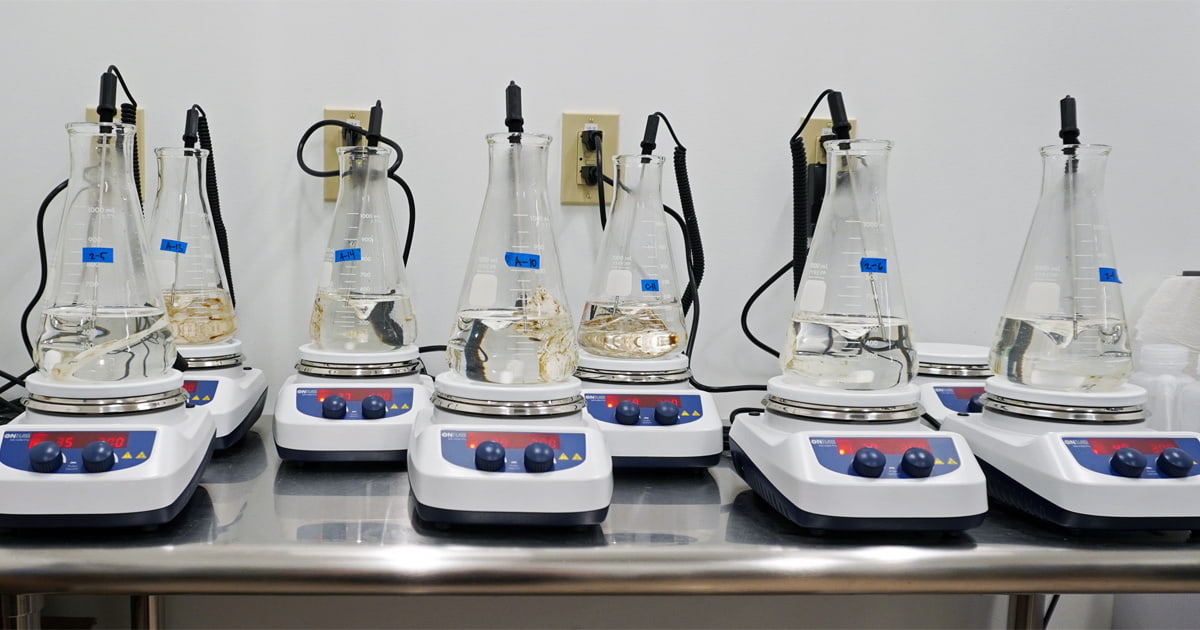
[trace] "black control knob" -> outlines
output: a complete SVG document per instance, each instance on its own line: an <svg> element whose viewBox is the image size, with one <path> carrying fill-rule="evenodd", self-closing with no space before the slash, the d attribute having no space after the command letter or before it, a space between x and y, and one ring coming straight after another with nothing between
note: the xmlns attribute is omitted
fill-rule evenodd
<svg viewBox="0 0 1200 630"><path fill-rule="evenodd" d="M117 456L114 450L110 444L104 441L95 441L86 445L81 452L81 457L85 470L92 473L105 472L113 468L117 461Z"/></svg>
<svg viewBox="0 0 1200 630"><path fill-rule="evenodd" d="M45 473L52 473L59 469L65 462L65 456L62 452L61 448L55 442L49 441L45 441L37 444L28 450L28 455L31 469L36 472Z"/></svg>
<svg viewBox="0 0 1200 630"><path fill-rule="evenodd" d="M524 448L524 464L527 472L536 473L542 473L551 470L554 466L554 450L548 445L542 442L533 442Z"/></svg>
<svg viewBox="0 0 1200 630"><path fill-rule="evenodd" d="M982 413L984 408L983 400L984 398L984 394L976 394L971 396L967 404L967 413Z"/></svg>
<svg viewBox="0 0 1200 630"><path fill-rule="evenodd" d="M479 444L475 450L475 466L477 470L489 472L496 472L504 469L506 458L506 452L503 446L497 442L493 441L486 441Z"/></svg>
<svg viewBox="0 0 1200 630"><path fill-rule="evenodd" d="M361 403L361 409L363 418L373 420L385 417L387 409L387 403L381 396L375 395L369 395L364 398Z"/></svg>
<svg viewBox="0 0 1200 630"><path fill-rule="evenodd" d="M661 425L674 425L678 423L680 410L676 404L668 401L662 401L655 406L654 417L655 421Z"/></svg>
<svg viewBox="0 0 1200 630"><path fill-rule="evenodd" d="M325 419L340 419L344 418L347 412L347 402L345 398L335 395L330 395L322 403L322 414Z"/></svg>
<svg viewBox="0 0 1200 630"><path fill-rule="evenodd" d="M872 447L862 447L856 451L852 463L853 470L858 474L864 477L877 478L882 475L886 467L886 457L882 451Z"/></svg>
<svg viewBox="0 0 1200 630"><path fill-rule="evenodd" d="M913 447L906 450L901 459L901 468L906 475L915 478L924 478L930 476L935 466L935 458L929 450L918 447Z"/></svg>
<svg viewBox="0 0 1200 630"><path fill-rule="evenodd" d="M1117 450L1113 455L1110 461L1111 468L1119 475L1132 478L1137 478L1141 476L1147 464L1147 459L1145 455L1133 448L1128 447L1124 447Z"/></svg>
<svg viewBox="0 0 1200 630"><path fill-rule="evenodd" d="M1164 475L1170 477L1186 477L1194 466L1194 460L1192 456L1182 449L1174 447L1169 447L1162 451L1156 460L1156 465L1159 471Z"/></svg>
<svg viewBox="0 0 1200 630"><path fill-rule="evenodd" d="M615 408L614 413L614 418L618 423L629 426L636 425L640 418L640 407L632 401L625 400L618 403Z"/></svg>

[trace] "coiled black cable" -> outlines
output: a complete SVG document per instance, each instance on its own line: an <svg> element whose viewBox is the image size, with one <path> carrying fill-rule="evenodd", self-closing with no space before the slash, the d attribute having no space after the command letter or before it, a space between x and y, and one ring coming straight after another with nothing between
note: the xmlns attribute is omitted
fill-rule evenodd
<svg viewBox="0 0 1200 630"><path fill-rule="evenodd" d="M395 173L403 161L404 155L400 146L390 138L380 135L377 140L395 150L396 155L392 163L387 170L388 178L399 185L405 193L409 211L409 219L402 260L407 265L415 233L416 212L414 196L411 189L405 180ZM322 171L311 168L305 163L303 155L304 147L314 132L326 126L336 126L357 136L368 137L368 131L359 127L339 120L323 120L312 125L304 133L298 143L296 154L297 161L301 169L308 174L320 178L337 176L341 173L337 170Z"/></svg>
<svg viewBox="0 0 1200 630"><path fill-rule="evenodd" d="M206 177L205 186L218 245L222 258L228 290L233 307L236 307L236 298L232 276L227 230L222 217L214 154L211 138L211 133L206 113L200 105L192 105L200 114L197 127L197 136L201 148L208 151L206 162Z"/></svg>
<svg viewBox="0 0 1200 630"><path fill-rule="evenodd" d="M705 272L705 256L687 168L686 149L679 140L668 118L661 112L653 113L664 122L676 146L673 152L673 163L683 220L685 241L689 244L684 248L689 251L687 258L694 271L694 276L689 278L698 289ZM680 301L685 315L689 310L692 300L692 292L686 292Z"/></svg>
<svg viewBox="0 0 1200 630"><path fill-rule="evenodd" d="M122 123L130 125L136 130L137 101L133 98L130 91L117 66L111 64L106 71L115 75L129 102L120 104L120 118ZM140 207L144 214L144 202L142 188L142 174L139 153L140 140L135 130L133 149L133 172L136 191Z"/></svg>

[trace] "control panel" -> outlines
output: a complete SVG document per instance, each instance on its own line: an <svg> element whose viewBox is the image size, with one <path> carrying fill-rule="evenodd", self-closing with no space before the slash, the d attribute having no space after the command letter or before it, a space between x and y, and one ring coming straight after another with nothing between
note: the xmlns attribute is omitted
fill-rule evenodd
<svg viewBox="0 0 1200 630"><path fill-rule="evenodd" d="M4 430L0 445L0 463L12 469L42 473L74 474L97 473L131 468L148 460L152 454L156 432L151 430L89 430L85 431L63 430Z"/></svg>
<svg viewBox="0 0 1200 630"><path fill-rule="evenodd" d="M1200 458L1200 440L1193 438L1169 437L1128 437L1114 436L1092 437L1072 437L1062 437L1063 443L1076 462L1086 469L1110 476L1147 479L1188 477L1200 474L1200 466L1196 465Z"/></svg>
<svg viewBox="0 0 1200 630"><path fill-rule="evenodd" d="M488 472L523 473L543 473L575 467L586 461L586 439L583 433L442 430L440 436L442 457L447 461L459 467Z"/></svg>
<svg viewBox="0 0 1200 630"><path fill-rule="evenodd" d="M410 387L396 387L390 388L349 386L343 387L297 388L296 393L296 407L299 412L308 416L333 420L373 420L398 416L408 413L412 409L414 390Z"/></svg>
<svg viewBox="0 0 1200 630"><path fill-rule="evenodd" d="M950 437L871 437L859 436L855 437L813 437L809 440L818 461L825 468L844 475L871 478L924 478L948 474L960 468L962 459Z"/></svg>
<svg viewBox="0 0 1200 630"><path fill-rule="evenodd" d="M977 413L982 410L977 403L973 406L972 401L985 392L985 388L981 386L935 386L933 389L942 405L948 409L957 413Z"/></svg>
<svg viewBox="0 0 1200 630"><path fill-rule="evenodd" d="M589 415L600 422L630 426L669 426L694 422L704 417L701 396L693 394L672 395L668 394L598 393L584 393Z"/></svg>
<svg viewBox="0 0 1200 630"><path fill-rule="evenodd" d="M211 402L215 398L218 384L217 380L184 380L183 389L187 392L188 398L188 403L196 405L205 405Z"/></svg>

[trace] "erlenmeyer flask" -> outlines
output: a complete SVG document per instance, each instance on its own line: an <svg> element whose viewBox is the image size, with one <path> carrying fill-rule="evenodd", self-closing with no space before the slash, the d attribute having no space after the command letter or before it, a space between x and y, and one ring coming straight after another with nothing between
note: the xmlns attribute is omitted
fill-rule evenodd
<svg viewBox="0 0 1200 630"><path fill-rule="evenodd" d="M310 337L320 350L359 353L387 352L415 342L417 329L395 220L387 189L388 172L393 153L388 147L338 147L340 166L340 188L335 207L334 222L327 248L311 319Z"/></svg>
<svg viewBox="0 0 1200 630"><path fill-rule="evenodd" d="M116 123L74 123L68 125L71 161L65 208L47 284L51 289L42 320L42 328L33 353L40 372L55 380L80 382L142 380L166 375L176 356L174 337L164 312L162 296L148 273L149 254L131 166L135 127Z"/></svg>
<svg viewBox="0 0 1200 630"><path fill-rule="evenodd" d="M990 356L995 373L1013 382L1040 388L1073 391L1109 391L1120 387L1132 371L1130 340L1125 320L1119 279L1103 204L1103 192L1106 162L1111 147L1101 145L1054 145L1041 148L1043 163L1042 192Z"/></svg>
<svg viewBox="0 0 1200 630"><path fill-rule="evenodd" d="M677 353L684 347L687 336L680 299L681 289L678 284L665 221L661 193L664 157L650 155L622 155L615 158L615 197L611 217L604 233L579 332L580 348L594 355L616 358L655 358Z"/></svg>
<svg viewBox="0 0 1200 630"><path fill-rule="evenodd" d="M917 361L913 347L886 197L887 162L892 142L879 140L830 140L825 143L829 163L823 209L818 219L780 361L786 378L802 384L851 390L880 390L911 382Z"/></svg>
<svg viewBox="0 0 1200 630"><path fill-rule="evenodd" d="M157 148L155 152L158 163L159 185L152 216L150 245L159 284L163 292L166 310L179 344L195 345L216 343L230 339L236 332L235 314L205 188L207 150L198 148Z"/></svg>
<svg viewBox="0 0 1200 630"><path fill-rule="evenodd" d="M551 141L549 136L524 133L498 133L487 136L490 160L488 185L458 306L457 318L447 346L447 359L451 369L473 381L520 384L557 383L570 378L578 364L578 350L572 318L567 309L557 249L551 225L547 184L547 155Z"/></svg>

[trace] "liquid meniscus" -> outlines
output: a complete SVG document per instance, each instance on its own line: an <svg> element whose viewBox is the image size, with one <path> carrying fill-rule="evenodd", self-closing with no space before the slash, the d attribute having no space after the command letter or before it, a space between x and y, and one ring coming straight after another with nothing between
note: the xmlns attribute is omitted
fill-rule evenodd
<svg viewBox="0 0 1200 630"><path fill-rule="evenodd" d="M578 350L572 318L545 290L539 287L524 306L507 309L469 309L460 311L451 337L447 345L447 360L451 369L474 381L512 384L535 384L560 382L573 375L578 363Z"/></svg>
<svg viewBox="0 0 1200 630"><path fill-rule="evenodd" d="M913 377L917 359L912 344L907 320L902 318L831 314L795 317L789 329L787 342L780 359L784 374L792 380L808 385L853 390L879 390L909 383Z"/></svg>

